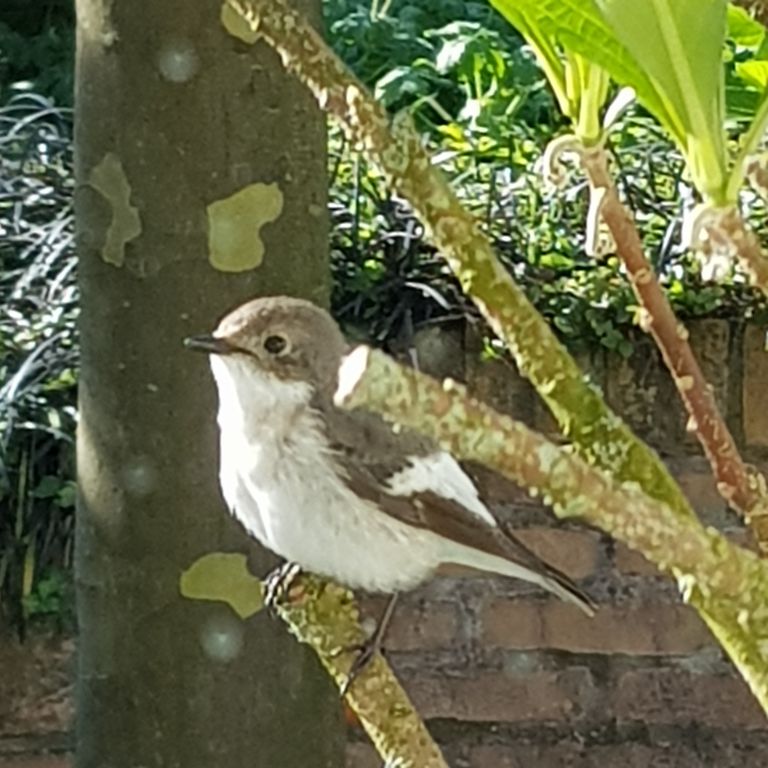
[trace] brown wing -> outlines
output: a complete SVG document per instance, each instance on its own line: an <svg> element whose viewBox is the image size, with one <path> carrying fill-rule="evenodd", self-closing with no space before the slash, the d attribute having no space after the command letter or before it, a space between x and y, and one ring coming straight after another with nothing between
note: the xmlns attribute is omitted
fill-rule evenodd
<svg viewBox="0 0 768 768"><path fill-rule="evenodd" d="M373 502L387 514L414 527L430 530L443 537L505 559L552 580L589 614L593 612L592 602L568 577L541 559L504 527L490 525L460 503L441 495L438 490L419 491L406 496L393 494L386 488L386 481L410 463L438 450L431 442L412 434L394 433L391 427L378 417L367 413L354 412L347 414L339 414L328 422L335 459L346 481L357 495Z"/></svg>

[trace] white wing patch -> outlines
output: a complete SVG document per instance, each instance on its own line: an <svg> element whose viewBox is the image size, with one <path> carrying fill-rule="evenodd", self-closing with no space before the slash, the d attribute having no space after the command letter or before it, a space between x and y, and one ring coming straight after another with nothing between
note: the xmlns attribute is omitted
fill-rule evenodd
<svg viewBox="0 0 768 768"><path fill-rule="evenodd" d="M497 526L496 520L481 501L476 488L471 480L452 456L444 452L438 452L421 457L408 457L409 466L390 477L385 484L386 489L393 495L406 496L421 492L432 492L458 503L490 525Z"/></svg>

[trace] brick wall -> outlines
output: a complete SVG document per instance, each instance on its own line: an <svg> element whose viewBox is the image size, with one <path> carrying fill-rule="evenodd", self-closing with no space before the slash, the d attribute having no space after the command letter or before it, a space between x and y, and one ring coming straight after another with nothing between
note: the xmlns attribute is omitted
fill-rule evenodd
<svg viewBox="0 0 768 768"><path fill-rule="evenodd" d="M526 542L581 583L600 604L598 615L591 620L572 607L525 584L496 579L440 580L404 598L388 641L389 657L455 768L642 768L646 766L740 768L768 766L768 722L694 611L681 603L674 586L640 556L595 530L555 522L552 515L510 484L494 480L485 488L500 514L523 532ZM746 537L738 519L726 510L694 438L687 434L675 391L650 341L641 337L629 362L599 351L579 357L618 412L663 455L702 519L743 543ZM723 411L747 458L768 470L768 355L764 350L765 328L732 328L725 321L707 320L691 325L691 337ZM466 380L472 389L497 407L555 436L552 418L507 361L481 362L477 340L464 341L462 329L430 329L417 336L421 367ZM381 765L359 735L350 746L349 768L366 768Z"/></svg>
<svg viewBox="0 0 768 768"><path fill-rule="evenodd" d="M549 513L509 483L488 476L483 489L500 514L515 526L529 545L581 583L601 606L594 620L524 583L484 578L438 580L403 598L387 641L389 657L454 768L710 768L756 768L768 765L768 723L694 611L681 603L671 582L659 576L642 557L595 531L577 525L556 523ZM619 413L663 454L702 519L743 543L744 530L719 497L695 441L689 435L672 386L651 344L643 337L629 362L596 351L580 358ZM41 641L27 658L37 665L27 680L0 643L0 767L52 768L66 761L30 763L28 755L37 748L65 754L71 742L66 730L71 720L71 641ZM739 328L711 319L692 325L692 338L730 426L749 459L768 471L768 354L764 350L765 329L755 327ZM478 341L459 327L419 332L416 340L423 369L466 380L475 392L505 411L554 436L553 423L531 389L505 361L481 362ZM359 732L350 733L349 768L370 768L381 765ZM383 602L369 598L364 607L369 616L377 615Z"/></svg>

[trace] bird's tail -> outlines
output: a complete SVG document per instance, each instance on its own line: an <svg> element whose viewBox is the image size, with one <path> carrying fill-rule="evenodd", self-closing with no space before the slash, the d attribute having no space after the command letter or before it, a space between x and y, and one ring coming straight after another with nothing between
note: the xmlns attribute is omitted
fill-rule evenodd
<svg viewBox="0 0 768 768"><path fill-rule="evenodd" d="M537 557L520 542L514 539L522 552L527 553L527 558L508 559L473 548L451 543L450 561L462 566L519 579L537 584L566 602L574 604L590 617L595 615L596 606L586 593L579 589L569 577Z"/></svg>
<svg viewBox="0 0 768 768"><path fill-rule="evenodd" d="M577 606L586 614L591 617L595 615L596 606L589 596L581 590L564 574L549 566L545 574L532 574L535 578L529 579L543 587L561 599Z"/></svg>

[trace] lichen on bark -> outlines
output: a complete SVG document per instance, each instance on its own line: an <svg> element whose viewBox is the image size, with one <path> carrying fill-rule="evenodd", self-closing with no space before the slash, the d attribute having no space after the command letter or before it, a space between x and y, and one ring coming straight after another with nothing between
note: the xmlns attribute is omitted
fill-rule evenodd
<svg viewBox="0 0 768 768"><path fill-rule="evenodd" d="M241 272L260 266L264 257L265 247L260 231L262 227L276 220L282 214L284 199L279 184L253 183L224 198L210 202L206 208L208 227L208 253L209 261L213 267L225 272Z"/></svg>
<svg viewBox="0 0 768 768"><path fill-rule="evenodd" d="M125 264L125 245L140 235L142 231L141 221L138 209L130 203L131 187L120 159L115 153L107 152L98 164L93 167L88 176L88 185L100 193L111 207L111 219L105 234L105 240L101 249L101 255L104 261L120 268Z"/></svg>

